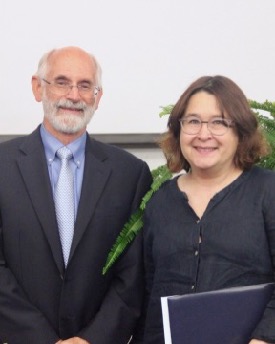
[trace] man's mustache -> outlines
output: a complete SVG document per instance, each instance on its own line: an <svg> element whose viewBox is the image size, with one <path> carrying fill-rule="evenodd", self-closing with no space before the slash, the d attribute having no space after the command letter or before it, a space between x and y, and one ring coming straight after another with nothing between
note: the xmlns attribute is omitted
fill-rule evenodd
<svg viewBox="0 0 275 344"><path fill-rule="evenodd" d="M76 103L75 103L70 100L68 100L60 99L57 103L56 101L55 107L58 108L62 107L63 108L78 110L86 110L87 106L86 106L85 102L80 101Z"/></svg>

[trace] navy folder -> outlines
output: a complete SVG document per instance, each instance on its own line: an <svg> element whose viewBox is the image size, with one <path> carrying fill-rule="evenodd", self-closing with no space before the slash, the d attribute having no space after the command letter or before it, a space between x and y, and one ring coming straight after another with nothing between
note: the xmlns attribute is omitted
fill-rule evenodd
<svg viewBox="0 0 275 344"><path fill-rule="evenodd" d="M197 293L178 296L170 296L161 298L163 320L164 328L165 344L248 344L251 334L260 320L263 314L266 305L271 298L274 287L272 283L253 286L239 287L230 288L214 291Z"/></svg>

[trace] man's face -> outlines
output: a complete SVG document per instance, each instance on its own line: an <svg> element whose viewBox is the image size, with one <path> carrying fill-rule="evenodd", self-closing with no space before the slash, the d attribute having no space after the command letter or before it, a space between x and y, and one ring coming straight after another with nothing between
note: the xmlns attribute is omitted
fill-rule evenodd
<svg viewBox="0 0 275 344"><path fill-rule="evenodd" d="M96 109L95 104L89 105L84 101L75 102L69 99L64 99L64 96L58 100L54 100L43 91L42 102L44 111L44 115L45 119L52 128L57 131L66 134L75 134L81 132L85 130L93 115Z"/></svg>
<svg viewBox="0 0 275 344"><path fill-rule="evenodd" d="M55 52L49 57L49 61L45 79L41 80L40 93L40 99L43 103L44 115L44 124L49 131L53 134L82 134L86 129L87 124L89 123L98 105L101 94L95 95L95 72L95 66L89 55L80 49L72 48L65 48Z"/></svg>

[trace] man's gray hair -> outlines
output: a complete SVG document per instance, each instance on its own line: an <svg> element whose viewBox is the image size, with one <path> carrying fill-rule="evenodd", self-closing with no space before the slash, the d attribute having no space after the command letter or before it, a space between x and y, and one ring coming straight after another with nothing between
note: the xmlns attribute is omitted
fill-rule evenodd
<svg viewBox="0 0 275 344"><path fill-rule="evenodd" d="M59 49L53 49L42 56L38 64L38 68L36 74L40 79L42 79L46 77L47 72L49 64L49 59L52 54L58 50ZM98 86L101 90L102 86L102 70L100 65L97 60L93 54L87 53L90 56L91 60L95 65L95 70L96 68L95 74L95 78L96 86Z"/></svg>

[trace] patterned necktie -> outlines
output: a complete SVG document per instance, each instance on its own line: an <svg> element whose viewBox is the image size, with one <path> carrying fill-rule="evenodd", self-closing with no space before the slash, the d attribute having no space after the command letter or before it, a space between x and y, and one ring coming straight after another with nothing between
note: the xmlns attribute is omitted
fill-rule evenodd
<svg viewBox="0 0 275 344"><path fill-rule="evenodd" d="M61 167L59 176L58 180L56 184L54 196L55 202L56 215L62 247L65 266L67 266L71 246L73 238L74 230L74 180L73 173L69 165L69 160L73 157L72 152L65 146L61 148L55 153L61 162Z"/></svg>

